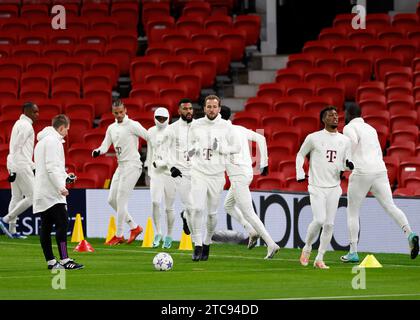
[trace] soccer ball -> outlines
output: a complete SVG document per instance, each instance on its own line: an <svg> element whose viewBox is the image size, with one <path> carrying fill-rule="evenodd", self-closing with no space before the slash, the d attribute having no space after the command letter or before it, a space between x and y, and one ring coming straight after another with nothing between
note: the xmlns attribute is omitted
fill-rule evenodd
<svg viewBox="0 0 420 320"><path fill-rule="evenodd" d="M153 264L156 270L163 271L168 271L172 269L173 265L173 260L171 256L167 253L163 252L159 253L153 258Z"/></svg>

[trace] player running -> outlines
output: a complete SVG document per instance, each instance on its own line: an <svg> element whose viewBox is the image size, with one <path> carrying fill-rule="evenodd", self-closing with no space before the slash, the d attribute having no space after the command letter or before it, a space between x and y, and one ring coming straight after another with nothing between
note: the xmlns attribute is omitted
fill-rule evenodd
<svg viewBox="0 0 420 320"><path fill-rule="evenodd" d="M300 263L304 266L308 265L313 244L318 236L321 229L320 245L314 263L314 268L326 269L330 269L324 262L324 255L332 238L335 216L338 208L338 204L342 191L340 184L340 172L346 169L347 166L351 170L353 166L350 160L350 143L346 137L337 131L338 123L338 114L335 107L329 106L322 110L320 114L321 123L324 123L324 129L310 134L306 138L299 151L296 158L296 175L297 181L301 182L305 180L305 173L303 168L305 155L310 155L309 181L308 189L310 196L310 201L313 214L313 219L308 228L304 247L300 259Z"/></svg>
<svg viewBox="0 0 420 320"><path fill-rule="evenodd" d="M339 259L344 262L359 262L359 258L357 252L357 246L359 234L359 213L361 205L368 192L372 193L386 212L390 215L403 231L408 240L411 259L415 259L419 251L419 236L412 231L406 216L395 204L392 197L392 193L387 174L387 169L383 160L382 153L376 130L362 119L360 108L356 105L351 105L346 110L345 117L346 125L342 133L351 140L352 157L354 164L354 169L349 178L347 215L350 238L350 252Z"/></svg>
<svg viewBox="0 0 420 320"><path fill-rule="evenodd" d="M260 164L262 175L268 174L268 164L267 147L265 137L253 131L237 125L232 125L232 134L236 135L240 144L240 153L227 156L226 165L226 171L230 179L231 185L227 194L224 205L226 212L242 224L249 234L249 240L248 249L254 247L260 235L267 245L267 254L265 259L271 259L280 248L274 241L268 233L263 224L253 209L252 198L249 188L249 186L253 179L253 174L252 161L249 148L249 141L253 141L257 142L261 155ZM222 105L221 112L221 117L225 120L229 120L231 112L228 107Z"/></svg>
<svg viewBox="0 0 420 320"><path fill-rule="evenodd" d="M156 234L153 243L154 248L159 247L162 239L162 233L160 219L160 205L163 197L165 202L165 208L167 223L167 234L164 239L162 248L171 248L172 242L172 232L175 219L174 215L175 185L164 160L168 155L163 153L164 149L162 147L164 143L165 128L167 128L169 121L169 111L165 108L157 108L154 113L154 120L156 125L148 129L149 140L147 146L147 157L144 165L148 167L148 173L150 177L150 190L151 194L153 219L156 230Z"/></svg>
<svg viewBox="0 0 420 320"><path fill-rule="evenodd" d="M148 140L148 132L139 122L131 120L126 114L127 110L121 100L115 100L112 105L112 112L115 117L115 122L107 128L106 134L101 146L92 152L93 158L106 153L111 145L113 144L118 162L118 166L112 178L108 202L113 209L117 212L117 228L116 235L106 244L113 245L117 245L125 242L123 235L123 223L126 222L130 228L130 236L127 242L129 244L134 241L139 234L143 231L142 227L135 223L128 211L128 202L131 190L133 190L142 172L142 164L138 150L139 144L139 137Z"/></svg>
<svg viewBox="0 0 420 320"><path fill-rule="evenodd" d="M34 151L34 134L33 123L36 122L39 116L39 110L37 105L31 102L26 102L23 106L23 113L14 125L12 129L9 150L9 154L7 158L7 168L9 172L9 182L11 182L11 191L12 197L9 206L7 215L0 219L0 228L8 237L18 239L23 239L27 238L16 231L16 227L17 217L32 206L34 182L35 165L32 160Z"/></svg>

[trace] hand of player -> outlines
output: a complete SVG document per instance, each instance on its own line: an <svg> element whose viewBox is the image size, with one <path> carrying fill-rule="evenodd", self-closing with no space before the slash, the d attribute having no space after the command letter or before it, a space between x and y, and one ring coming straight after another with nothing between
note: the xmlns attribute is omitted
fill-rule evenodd
<svg viewBox="0 0 420 320"><path fill-rule="evenodd" d="M175 178L179 176L180 177L182 177L182 172L178 169L175 167L173 167L170 169L171 175L174 179Z"/></svg>
<svg viewBox="0 0 420 320"><path fill-rule="evenodd" d="M11 172L9 175L8 180L11 184L12 183L16 180L16 174L15 172Z"/></svg>
<svg viewBox="0 0 420 320"><path fill-rule="evenodd" d="M73 183L77 180L77 176L73 173L69 173L66 179L66 183L68 184L72 184Z"/></svg>
<svg viewBox="0 0 420 320"><path fill-rule="evenodd" d="M61 191L60 189L60 194L64 196L68 196L69 195L69 191L65 188L64 187Z"/></svg>
<svg viewBox="0 0 420 320"><path fill-rule="evenodd" d="M267 166L265 167L260 169L260 172L262 176L267 176L269 172L269 167Z"/></svg>
<svg viewBox="0 0 420 320"><path fill-rule="evenodd" d="M346 166L351 170L355 169L354 168L354 165L351 161L347 160L346 161Z"/></svg>
<svg viewBox="0 0 420 320"><path fill-rule="evenodd" d="M152 164L154 168L157 168L156 162L153 162Z"/></svg>
<svg viewBox="0 0 420 320"><path fill-rule="evenodd" d="M35 169L34 169L32 170L35 177L36 171Z"/></svg>
<svg viewBox="0 0 420 320"><path fill-rule="evenodd" d="M95 158L99 156L100 156L100 151L96 149L92 151L92 157Z"/></svg>
<svg viewBox="0 0 420 320"><path fill-rule="evenodd" d="M296 179L297 182L300 183L304 182L306 180L306 176L304 175L302 176L297 176Z"/></svg>

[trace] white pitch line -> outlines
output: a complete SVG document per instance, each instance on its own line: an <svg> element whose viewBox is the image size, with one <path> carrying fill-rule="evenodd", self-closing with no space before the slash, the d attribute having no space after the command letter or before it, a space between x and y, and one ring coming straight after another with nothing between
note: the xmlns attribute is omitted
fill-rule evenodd
<svg viewBox="0 0 420 320"><path fill-rule="evenodd" d="M364 298L373 298L394 297L400 297L419 296L420 298L420 293L416 293L412 294L392 294L372 295L361 295L341 296L335 296L315 297L303 297L289 298L269 299L265 299L268 300L317 300L338 299L343 299Z"/></svg>

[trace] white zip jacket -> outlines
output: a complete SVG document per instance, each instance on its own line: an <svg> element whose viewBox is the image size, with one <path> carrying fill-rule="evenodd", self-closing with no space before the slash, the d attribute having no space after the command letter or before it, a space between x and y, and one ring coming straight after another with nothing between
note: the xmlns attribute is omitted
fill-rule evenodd
<svg viewBox="0 0 420 320"><path fill-rule="evenodd" d="M195 120L193 120L189 123L180 118L177 121L167 126L164 132L164 143L161 147L160 153L162 156L162 161L160 165L162 166L166 165L169 170L173 167L177 168L181 171L183 176L190 176L191 166L191 162L187 152L190 150L191 142L191 127Z"/></svg>
<svg viewBox="0 0 420 320"><path fill-rule="evenodd" d="M36 174L35 177L34 189L33 210L34 213L43 212L56 204L61 203L67 204L66 197L60 194L60 191L64 189L67 176L65 169L65 160L63 144L65 139L52 127L50 126L44 128L37 136L38 143L35 148L34 154Z"/></svg>
<svg viewBox="0 0 420 320"><path fill-rule="evenodd" d="M165 135L166 128L159 128L158 126L154 126L150 128L149 127L148 132L149 138L147 146L147 156L145 162L145 166L148 167L148 173L149 177L153 177L157 174L164 174L168 175L170 174L165 162L163 159L167 157L165 150L163 147ZM156 165L156 169L153 165L154 161Z"/></svg>
<svg viewBox="0 0 420 320"><path fill-rule="evenodd" d="M235 134L240 144L240 152L236 154L228 155L228 161L226 165L226 170L229 177L240 175L245 175L249 177L253 176L252 160L251 155L249 144L250 141L256 142L258 146L260 153L260 168L265 168L268 164L268 156L266 140L264 136L246 128L242 126L236 125L232 125L232 134Z"/></svg>
<svg viewBox="0 0 420 320"><path fill-rule="evenodd" d="M231 123L221 118L220 114L213 120L209 120L206 116L195 121L194 122L191 127L191 138L192 148L190 154L193 154L191 161L192 173L197 172L208 176L219 177L223 177L226 167L226 156L240 152L240 144L236 135L232 133L233 127ZM217 139L217 148L213 150L214 139Z"/></svg>
<svg viewBox="0 0 420 320"><path fill-rule="evenodd" d="M376 130L361 118L355 118L346 125L343 130L343 134L349 138L351 142L352 158L355 167L354 168L353 173L358 174L373 174L388 171L383 160L382 151Z"/></svg>
<svg viewBox="0 0 420 320"><path fill-rule="evenodd" d="M35 167L34 161L32 161L34 149L34 140L35 136L33 126L32 127L33 122L30 118L23 114L22 114L18 120L17 120L12 129L10 142L9 147L9 154L7 158L7 168L9 172L19 172L19 169L23 167L30 166L32 171Z"/></svg>
<svg viewBox="0 0 420 320"><path fill-rule="evenodd" d="M350 143L349 139L339 132L333 133L329 132L325 129L312 133L307 136L298 153L296 159L296 180L305 179L305 173L303 168L305 155L310 154L309 185L318 187L329 188L337 186L340 184L340 171L345 171L346 169L345 160L351 160Z"/></svg>
<svg viewBox="0 0 420 320"><path fill-rule="evenodd" d="M142 163L140 159L140 155L138 151L139 145L139 137L141 137L148 142L148 132L139 122L132 120L127 117L126 115L121 124L116 119L115 122L108 126L105 137L100 147L95 150L100 151L100 154L105 154L113 143L118 163L131 163L141 167Z"/></svg>

